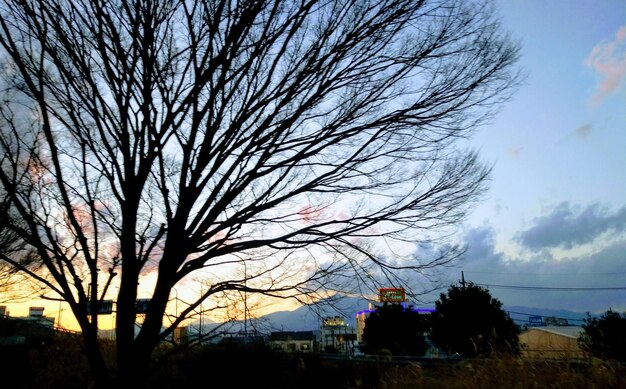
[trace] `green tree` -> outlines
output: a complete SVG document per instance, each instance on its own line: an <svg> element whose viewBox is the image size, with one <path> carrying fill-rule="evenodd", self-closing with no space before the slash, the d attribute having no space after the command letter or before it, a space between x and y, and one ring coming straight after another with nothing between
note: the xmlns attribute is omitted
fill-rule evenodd
<svg viewBox="0 0 626 389"><path fill-rule="evenodd" d="M620 316L619 313L609 310L603 314L600 318L593 318L589 316L584 320L583 326L584 331L579 338L579 342L584 350L592 355L600 358L613 359L622 361L626 361L626 317Z"/></svg>
<svg viewBox="0 0 626 389"><path fill-rule="evenodd" d="M65 299L82 330L84 349L97 382L107 382L111 373L99 347L97 311L87 312L88 301L101 301L116 290L116 369L127 386L143 381L151 366L151 356L156 347L195 311L226 306L242 294L307 299L338 291L371 290L377 273L402 283L397 270L418 271L445 263L460 252L453 249L434 261L380 255L378 240L420 243L428 230L428 239L445 236L485 190L490 169L479 162L476 153L458 146L509 97L519 78L514 67L519 50L503 32L489 2L458 0L109 0L0 0L0 49L3 103L0 107L0 183L27 227L10 226L38 253L46 275L20 267L23 273L42 284L49 296ZM174 293L191 278L203 281L195 298L174 310ZM140 295L151 298L137 334L136 300ZM147 274L154 275L155 284L140 283ZM19 269L19 262L8 257L7 262Z"/></svg>
<svg viewBox="0 0 626 389"><path fill-rule="evenodd" d="M374 311L366 318L363 336L363 343L362 349L365 353L374 354L383 350L388 350L394 355L410 355L419 356L424 355L428 348L425 338L425 334L430 330L430 319L429 315L425 315L397 304L385 304Z"/></svg>
<svg viewBox="0 0 626 389"><path fill-rule="evenodd" d="M447 294L441 294L439 299L436 303L436 311L433 315L432 332L432 339L437 346L450 353L457 353L463 357L487 356L494 354L500 355L507 353L517 354L519 350L519 338L520 328L508 316L502 309L502 302L492 297L488 290L469 282L468 286L449 286Z"/></svg>

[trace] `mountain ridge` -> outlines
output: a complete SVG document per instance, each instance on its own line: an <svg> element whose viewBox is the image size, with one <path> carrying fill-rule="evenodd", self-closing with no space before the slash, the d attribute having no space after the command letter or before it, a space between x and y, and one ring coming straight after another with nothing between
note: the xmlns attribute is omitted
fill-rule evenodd
<svg viewBox="0 0 626 389"><path fill-rule="evenodd" d="M267 333L275 331L317 331L320 327L322 318L330 316L338 316L343 317L348 325L355 326L355 319L356 313L368 309L370 300L362 298L349 297L335 302L331 305L321 304L305 305L290 311L277 311L249 320L247 327L253 328L259 332ZM566 319L569 325L581 326L588 313L561 309L520 306L504 306L503 308L516 323L521 326L530 323L530 316L539 316L543 318L554 317L558 319ZM241 331L244 327L243 321L234 321L231 327L234 331ZM434 306L416 306L416 308L434 308ZM588 314L592 317L600 317L596 314Z"/></svg>

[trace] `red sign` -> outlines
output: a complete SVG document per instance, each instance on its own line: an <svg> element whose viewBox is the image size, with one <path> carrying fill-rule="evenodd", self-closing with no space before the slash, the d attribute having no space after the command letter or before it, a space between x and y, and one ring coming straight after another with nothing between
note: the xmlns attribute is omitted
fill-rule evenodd
<svg viewBox="0 0 626 389"><path fill-rule="evenodd" d="M379 302L405 302L405 292L403 288L379 288Z"/></svg>

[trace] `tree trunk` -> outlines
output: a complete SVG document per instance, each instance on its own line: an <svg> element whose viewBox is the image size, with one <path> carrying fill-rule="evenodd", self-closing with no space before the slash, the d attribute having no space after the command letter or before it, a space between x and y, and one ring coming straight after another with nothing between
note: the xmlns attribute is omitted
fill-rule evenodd
<svg viewBox="0 0 626 389"><path fill-rule="evenodd" d="M137 362L134 350L136 310L135 305L137 293L137 285L138 275L136 271L129 266L126 265L122 273L122 279L117 304L116 330L117 362L120 379L125 383L133 374L134 366Z"/></svg>
<svg viewBox="0 0 626 389"><path fill-rule="evenodd" d="M85 349L85 355L88 361L92 377L96 388L106 388L110 387L110 377L107 365L103 357L97 337L97 330L91 325L82 328L83 334L83 342Z"/></svg>
<svg viewBox="0 0 626 389"><path fill-rule="evenodd" d="M138 348L135 343L130 349L128 358L118 358L118 362L119 374L117 378L117 386L124 388L130 388L137 389L146 387L146 381L149 376L150 361L152 350Z"/></svg>
<svg viewBox="0 0 626 389"><path fill-rule="evenodd" d="M161 329L163 316L167 305L169 293L169 288L167 283L159 279L147 311L141 330L137 336L131 341L126 334L122 334L125 336L122 343L118 338L118 355L117 355L120 380L124 387L132 387L136 388L144 386L146 378L150 376L150 368L152 353L154 349L160 342L159 336Z"/></svg>

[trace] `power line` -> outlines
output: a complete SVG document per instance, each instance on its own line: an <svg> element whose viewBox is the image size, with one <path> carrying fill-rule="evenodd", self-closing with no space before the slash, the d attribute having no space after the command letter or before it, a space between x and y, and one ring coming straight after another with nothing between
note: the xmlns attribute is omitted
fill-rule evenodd
<svg viewBox="0 0 626 389"><path fill-rule="evenodd" d="M489 284L475 283L477 285L486 287L507 289L530 290L537 290L560 291L607 291L626 290L626 287L554 287L532 286L508 285Z"/></svg>
<svg viewBox="0 0 626 389"><path fill-rule="evenodd" d="M556 317L555 315L543 315L530 313L518 312L514 311L504 310L506 313L511 314L529 316L537 316L543 318L547 318ZM586 321L584 319L580 319L564 317L557 317L559 319L564 319L570 321L575 321L582 322ZM512 319L514 320L521 321L530 322L530 320L528 319Z"/></svg>
<svg viewBox="0 0 626 389"><path fill-rule="evenodd" d="M546 277L559 276L595 276L618 275L626 275L626 272L618 271L620 272L604 272L582 273L541 273L533 272L535 273L527 272L499 272L483 271L467 270L463 270L466 272L472 274L480 274L497 275L534 276Z"/></svg>

